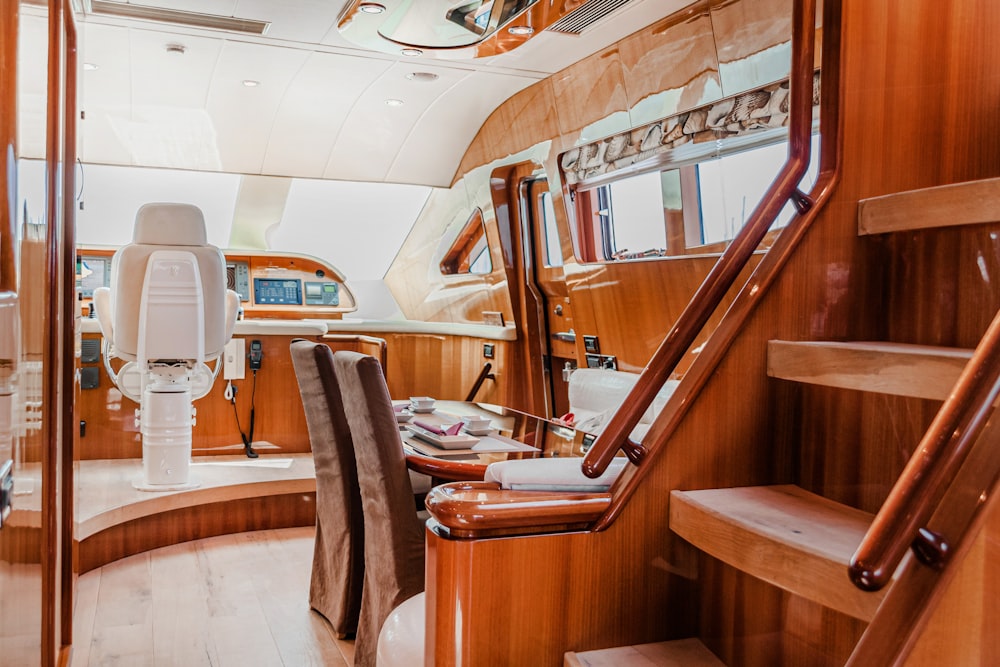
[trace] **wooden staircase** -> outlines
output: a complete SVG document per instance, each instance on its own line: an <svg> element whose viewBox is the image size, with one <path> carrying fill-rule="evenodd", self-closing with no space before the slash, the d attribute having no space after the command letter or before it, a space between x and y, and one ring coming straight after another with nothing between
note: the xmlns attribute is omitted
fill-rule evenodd
<svg viewBox="0 0 1000 667"><path fill-rule="evenodd" d="M801 597L864 622L871 622L891 585L878 593L862 592L848 580L848 564L873 519L873 515L791 485L671 491L669 528L696 548L738 570ZM936 401L946 400L974 350L876 341L852 342L770 340L767 349L767 375L775 379L854 392L869 392ZM859 202L859 236L994 222L1000 220L1000 178L896 194ZM566 655L566 666L722 664L697 639Z"/></svg>

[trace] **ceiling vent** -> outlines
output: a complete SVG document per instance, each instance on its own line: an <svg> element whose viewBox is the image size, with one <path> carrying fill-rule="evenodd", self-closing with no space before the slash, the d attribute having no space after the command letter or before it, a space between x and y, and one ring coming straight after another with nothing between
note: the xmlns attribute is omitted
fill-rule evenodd
<svg viewBox="0 0 1000 667"><path fill-rule="evenodd" d="M160 7L140 5L106 0L90 0L90 15L160 22L214 30L221 30L254 35L264 35L270 26L270 22L177 10Z"/></svg>
<svg viewBox="0 0 1000 667"><path fill-rule="evenodd" d="M550 25L546 30L550 31L578 35L615 10L631 1L629 0L591 0Z"/></svg>

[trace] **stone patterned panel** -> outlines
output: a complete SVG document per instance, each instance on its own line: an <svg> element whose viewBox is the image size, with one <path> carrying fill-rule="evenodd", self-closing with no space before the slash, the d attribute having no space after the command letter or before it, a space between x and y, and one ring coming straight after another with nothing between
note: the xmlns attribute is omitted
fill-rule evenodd
<svg viewBox="0 0 1000 667"><path fill-rule="evenodd" d="M635 129L571 149L561 156L560 163L567 183L571 184L636 164L687 144L725 139L731 137L747 135L764 130L786 126L788 122L788 82L784 81L736 96ZM818 72L813 80L813 106L818 113L820 77Z"/></svg>

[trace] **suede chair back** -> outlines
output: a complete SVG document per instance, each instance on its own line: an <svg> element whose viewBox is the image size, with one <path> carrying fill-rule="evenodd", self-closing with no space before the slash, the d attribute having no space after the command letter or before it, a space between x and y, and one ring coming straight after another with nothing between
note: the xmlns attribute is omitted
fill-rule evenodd
<svg viewBox="0 0 1000 667"><path fill-rule="evenodd" d="M399 604L424 590L424 526L414 511L413 490L405 461L400 434L384 377L378 360L370 356L348 351L339 351L334 354L334 365L341 387L345 410L353 438L364 515L365 537L365 576L361 612L355 646L354 666L359 667L374 667L378 636L384 620Z"/></svg>
<svg viewBox="0 0 1000 667"><path fill-rule="evenodd" d="M303 404L316 471L316 534L309 597L310 606L329 621L335 633L342 639L357 632L361 604L364 573L364 532L362 508L353 443L345 413L339 383L334 369L333 354L328 346L296 338L290 345L291 357Z"/></svg>

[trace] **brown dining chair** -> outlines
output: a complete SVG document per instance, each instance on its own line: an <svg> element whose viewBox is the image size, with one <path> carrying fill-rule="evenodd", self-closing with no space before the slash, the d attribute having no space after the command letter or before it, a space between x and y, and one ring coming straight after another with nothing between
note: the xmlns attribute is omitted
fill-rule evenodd
<svg viewBox="0 0 1000 667"><path fill-rule="evenodd" d="M339 351L334 354L334 365L341 387L345 410L353 439L364 518L365 541L364 548L365 572L361 610L355 646L355 667L374 667L377 642L381 627L387 616L401 603L424 591L424 526L414 511L414 493L404 456L401 439L384 376L378 361L373 357L350 351Z"/></svg>
<svg viewBox="0 0 1000 667"><path fill-rule="evenodd" d="M329 621L335 633L342 638L352 635L357 631L361 605L364 570L364 543L363 516L353 444L334 367L333 354L328 346L296 338L290 345L291 357L303 404L316 472L316 534L309 597L310 606Z"/></svg>

